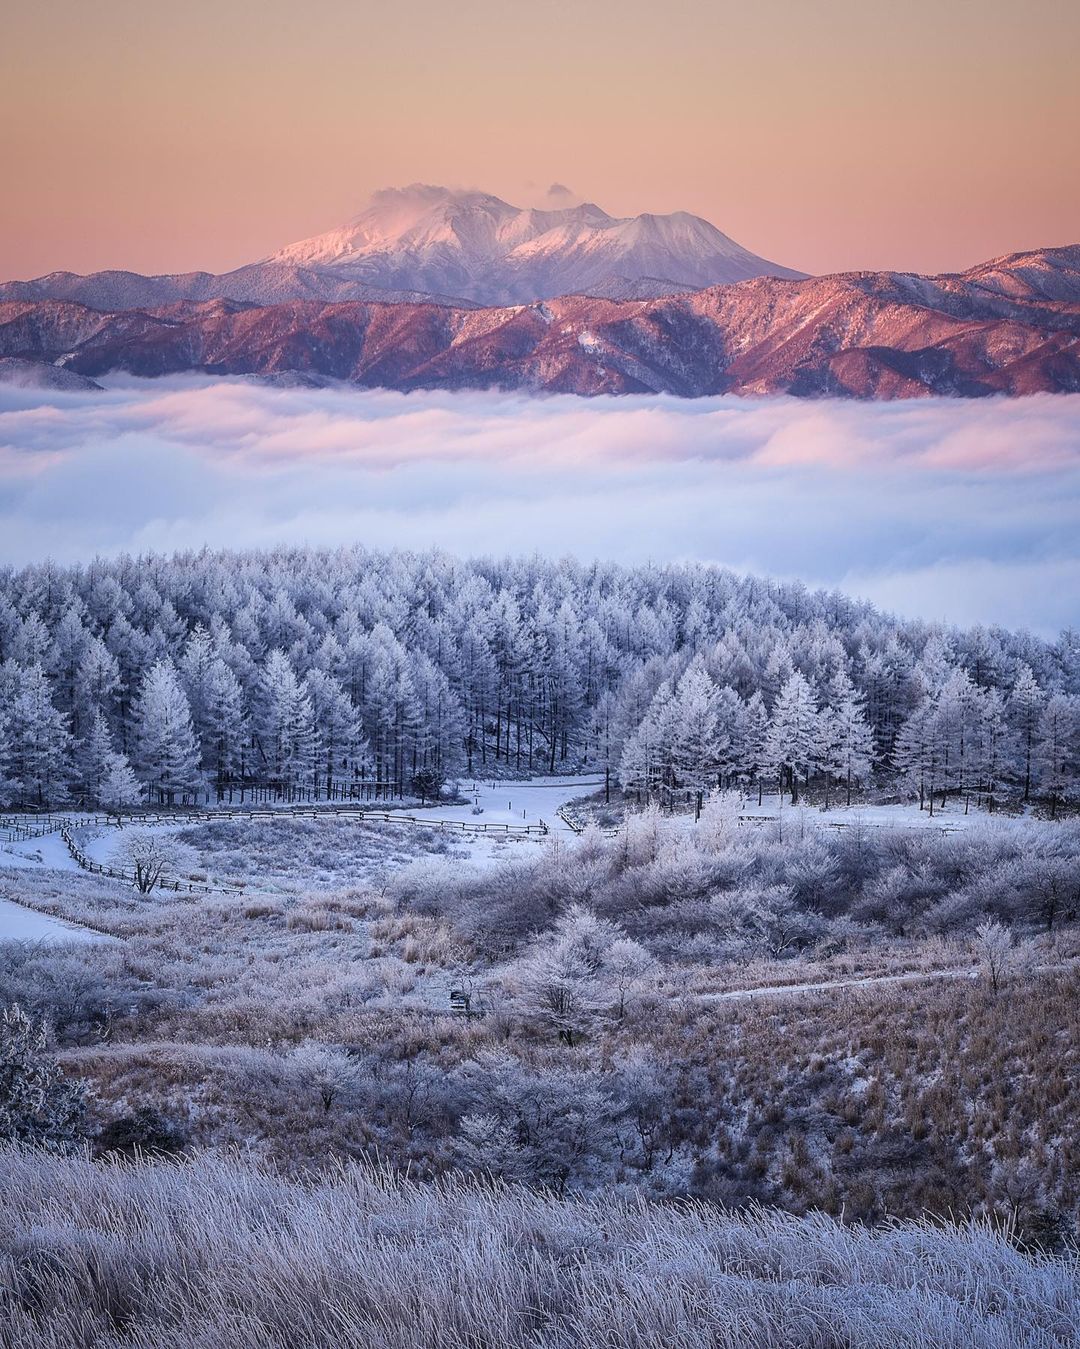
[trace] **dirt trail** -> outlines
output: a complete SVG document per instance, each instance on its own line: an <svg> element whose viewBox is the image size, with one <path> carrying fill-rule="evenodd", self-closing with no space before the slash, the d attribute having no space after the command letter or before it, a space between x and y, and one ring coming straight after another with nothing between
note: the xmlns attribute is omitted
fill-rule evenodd
<svg viewBox="0 0 1080 1349"><path fill-rule="evenodd" d="M977 966L934 971L855 977L816 983L760 986L753 988L697 995L695 1001L716 1002L738 1000L764 996L779 996L788 994L826 992L911 982L924 982L949 979L977 979L981 973ZM1034 966L1028 973L1046 974L1065 971L1076 967L1079 962L1074 959L1057 964Z"/></svg>

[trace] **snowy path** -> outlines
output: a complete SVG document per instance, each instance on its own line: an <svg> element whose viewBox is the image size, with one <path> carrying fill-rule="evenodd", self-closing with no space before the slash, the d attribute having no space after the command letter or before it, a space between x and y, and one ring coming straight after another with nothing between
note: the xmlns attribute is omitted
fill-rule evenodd
<svg viewBox="0 0 1080 1349"><path fill-rule="evenodd" d="M90 929L43 914L7 899L0 899L0 942L41 943L56 944L70 942L100 942L110 940L106 936Z"/></svg>
<svg viewBox="0 0 1080 1349"><path fill-rule="evenodd" d="M973 980L979 977L978 966L941 970L858 977L809 984L773 985L718 993L697 995L693 1000L708 1003L743 1000L758 997L805 993L819 993L885 985L958 979ZM1080 962L1072 960L1060 964L1035 967L1031 972L1041 974L1060 972L1075 968Z"/></svg>

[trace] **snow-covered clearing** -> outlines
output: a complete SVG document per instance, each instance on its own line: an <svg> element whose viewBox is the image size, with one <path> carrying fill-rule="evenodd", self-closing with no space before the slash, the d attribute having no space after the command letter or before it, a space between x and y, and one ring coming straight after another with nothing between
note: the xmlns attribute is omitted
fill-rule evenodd
<svg viewBox="0 0 1080 1349"><path fill-rule="evenodd" d="M495 865L518 847L541 841L540 825L570 842L576 834L558 812L570 802L597 791L604 783L596 777L540 776L524 780L473 779L460 782L464 802L395 810L391 804L385 812L404 817L400 823L387 824L325 808L325 820L263 810L251 821L223 815L217 822L213 808L206 811L207 827L219 830L231 822L239 829L257 827L243 870L250 886L261 883L259 856L267 848L267 829L299 834L327 827L326 846L311 848L311 879L326 882L332 873L355 866L354 880L370 873L369 859L391 869L413 859L405 854L452 851L453 857L484 867ZM760 803L749 795L739 809L745 820L772 820L791 830L851 827L921 829L948 832L992 825L996 828L1022 828L1031 821L1029 816L1011 817L952 802L932 815L913 804L834 806L826 811L815 805L795 806L767 794ZM63 871L79 871L61 836L56 832L33 839L0 845L0 867L41 867ZM113 824L81 829L77 835L78 845L91 861L104 865L112 864L123 830ZM122 828L141 828L160 836L185 833L201 852L200 825L189 818L140 824L137 818L129 818ZM353 846L352 831L401 833L408 844L400 856L377 844L369 849L358 837ZM690 831L696 825L692 812L665 817L665 828ZM502 827L537 829L536 835L503 836ZM229 860L235 872L244 841L237 837ZM431 822L432 833L413 821Z"/></svg>
<svg viewBox="0 0 1080 1349"><path fill-rule="evenodd" d="M87 928L42 914L5 899L0 899L0 942L46 943L51 944L74 942L101 942L109 939L105 936Z"/></svg>
<svg viewBox="0 0 1080 1349"><path fill-rule="evenodd" d="M924 828L950 832L993 823L995 827L1022 827L1030 821L1031 816L1012 816L999 813L992 814L972 803L966 814L963 801L950 800L945 808L936 806L932 816L928 809L921 810L916 802L883 804L831 805L827 811L816 804L791 806L789 799L780 802L775 795L765 795L760 806L755 795L747 798L739 813L749 819L766 819L797 827L800 822L817 827L851 827L857 825L875 828ZM684 825L694 825L693 814L675 817Z"/></svg>
<svg viewBox="0 0 1080 1349"><path fill-rule="evenodd" d="M107 939L87 928L46 915L8 899L0 898L0 942L55 943L78 941L97 942ZM79 870L58 833L23 841L0 844L0 868L19 870Z"/></svg>
<svg viewBox="0 0 1080 1349"><path fill-rule="evenodd" d="M471 780L460 785L466 803L413 807L397 812L389 805L386 813L431 823L435 831L429 838L439 852L449 846L456 855L478 865L492 865L506 853L507 846L536 841L543 837L539 832L527 839L502 834L503 825L511 830L546 825L551 832L573 838L574 833L557 812L570 801L602 785L599 779L561 776L514 781ZM137 818L129 818L122 827L102 825L77 831L79 847L90 860L108 866L113 860L124 829L139 828L163 837L200 829L200 825L189 818L140 824ZM0 852L0 866L44 866L59 870L79 870L58 832L23 842L6 845ZM403 818L400 825L377 822L327 808L322 822L338 830L383 831L395 829L417 835L417 844L423 843L427 831ZM222 815L220 825L259 826L258 840L265 840L265 828L299 831L301 826L321 823L308 815L298 817L283 810L277 818L265 809L252 821ZM329 859L312 855L312 870L321 870ZM206 813L208 826L217 827L212 807ZM257 881L257 865L245 868ZM315 817L321 813L317 805L311 809Z"/></svg>
<svg viewBox="0 0 1080 1349"><path fill-rule="evenodd" d="M30 943L95 942L106 940L102 935L87 928L42 913L0 896L0 943L13 941ZM59 844L64 856L74 870L75 866L58 836L46 836L20 844L5 844L0 850L0 866L15 869L35 870L45 868L60 869L60 859L54 844Z"/></svg>
<svg viewBox="0 0 1080 1349"><path fill-rule="evenodd" d="M51 944L71 942L98 942L108 940L105 936L86 928L42 914L6 899L0 898L0 942L46 943Z"/></svg>
<svg viewBox="0 0 1080 1349"><path fill-rule="evenodd" d="M0 844L0 867L21 868L46 868L54 870L79 870L58 831L30 839Z"/></svg>
<svg viewBox="0 0 1080 1349"><path fill-rule="evenodd" d="M603 785L603 780L591 777L538 777L520 781L462 780L459 792L468 799L469 804L438 806L410 810L413 815L463 823L518 826L546 824L551 831L569 834L573 832L558 814L559 809L571 801ZM481 814L473 813L478 806Z"/></svg>

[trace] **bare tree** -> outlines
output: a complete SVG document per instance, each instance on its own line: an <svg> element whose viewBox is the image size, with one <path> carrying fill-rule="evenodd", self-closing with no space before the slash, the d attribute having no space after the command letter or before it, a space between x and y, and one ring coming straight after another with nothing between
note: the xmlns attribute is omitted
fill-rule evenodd
<svg viewBox="0 0 1080 1349"><path fill-rule="evenodd" d="M1030 963L1030 949L1027 943L1016 943L1011 931L996 921L986 920L975 930L974 947L983 974L988 979L995 994L999 991L1002 984L1010 978L1023 971Z"/></svg>
<svg viewBox="0 0 1080 1349"><path fill-rule="evenodd" d="M135 887L142 894L150 894L167 875L180 873L190 861L189 850L169 837L146 830L126 830L124 836L112 855L118 866L131 873Z"/></svg>

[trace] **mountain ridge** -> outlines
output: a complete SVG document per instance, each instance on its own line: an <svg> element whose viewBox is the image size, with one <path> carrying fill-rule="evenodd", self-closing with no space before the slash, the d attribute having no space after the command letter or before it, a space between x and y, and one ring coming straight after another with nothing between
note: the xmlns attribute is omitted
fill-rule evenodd
<svg viewBox="0 0 1080 1349"><path fill-rule="evenodd" d="M894 399L898 398L1080 391L1080 245L1003 256L959 273L930 277L894 272L856 272L797 280L763 277L676 295L628 300L572 295L522 305L481 308L419 303L293 301L267 306L221 298L109 313L61 300L0 303L0 355L47 362L91 378L115 371L151 376L185 371L344 380L366 387L474 389L494 388L581 394L668 393L689 397L726 393Z"/></svg>

